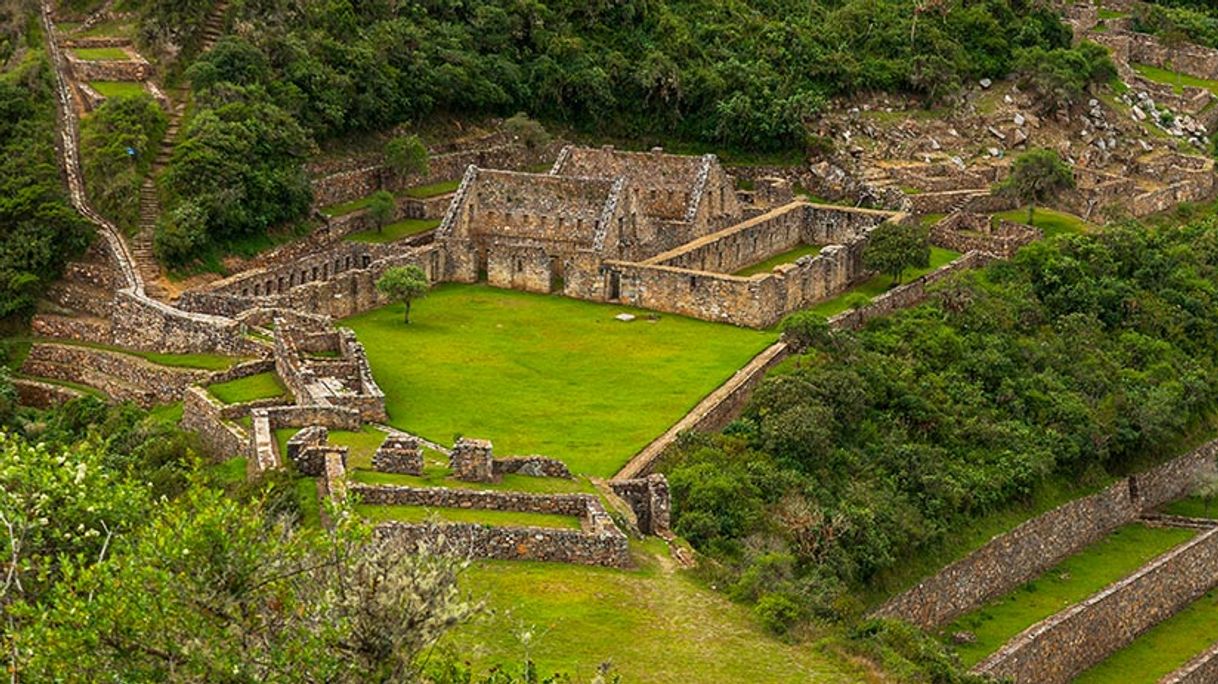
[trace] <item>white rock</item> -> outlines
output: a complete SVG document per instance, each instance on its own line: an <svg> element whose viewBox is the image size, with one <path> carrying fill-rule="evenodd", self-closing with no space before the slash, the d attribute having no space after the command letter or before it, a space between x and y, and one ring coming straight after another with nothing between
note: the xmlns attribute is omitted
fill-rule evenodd
<svg viewBox="0 0 1218 684"><path fill-rule="evenodd" d="M998 148L992 147L987 150L991 157L1000 158L1002 155L1002 151Z"/></svg>
<svg viewBox="0 0 1218 684"><path fill-rule="evenodd" d="M1143 151L1148 152L1153 151L1154 147L1146 141L1142 139L1138 139Z"/></svg>
<svg viewBox="0 0 1218 684"><path fill-rule="evenodd" d="M1099 106L1099 102L1097 99L1093 98L1088 101L1088 106L1092 108L1096 108Z"/></svg>
<svg viewBox="0 0 1218 684"><path fill-rule="evenodd" d="M1014 103L1014 99L1009 95L1004 95L1004 102L1007 104L1012 104Z"/></svg>
<svg viewBox="0 0 1218 684"><path fill-rule="evenodd" d="M613 318L620 321L627 322L633 321L637 318L635 315L627 313L620 313Z"/></svg>
<svg viewBox="0 0 1218 684"><path fill-rule="evenodd" d="M1016 113L1013 118L1015 125L1022 127L1026 122L1026 118L1020 113Z"/></svg>
<svg viewBox="0 0 1218 684"><path fill-rule="evenodd" d="M984 89L990 88L992 84L992 80L988 78L984 78L979 81L980 86Z"/></svg>

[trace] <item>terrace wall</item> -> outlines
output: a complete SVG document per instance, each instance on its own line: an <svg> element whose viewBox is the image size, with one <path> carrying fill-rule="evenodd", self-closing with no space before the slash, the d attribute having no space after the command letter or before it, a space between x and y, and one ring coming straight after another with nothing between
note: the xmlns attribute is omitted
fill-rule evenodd
<svg viewBox="0 0 1218 684"><path fill-rule="evenodd" d="M932 227L929 236L931 244L962 253L977 251L986 252L1002 258L1011 258L1019 248L1043 237L1042 232L1031 226L1002 219L993 227L990 216L965 212L958 212L949 216Z"/></svg>
<svg viewBox="0 0 1218 684"><path fill-rule="evenodd" d="M1212 529L1162 555L1130 576L1106 588L1097 594L1029 628L974 668L976 672L999 678L1009 677L1017 684L1063 684L1131 642L1141 633L1185 607L1218 583L1218 529Z"/></svg>
<svg viewBox="0 0 1218 684"><path fill-rule="evenodd" d="M96 388L118 401L130 400L145 408L161 403L177 402L188 387L209 377L210 371L162 366L132 355L105 350L49 343L36 343L21 368L25 374L73 382Z"/></svg>
<svg viewBox="0 0 1218 684"><path fill-rule="evenodd" d="M875 611L875 615L902 619L926 629L933 629L996 598L1033 579L1068 556L1097 541L1118 527L1136 520L1141 514L1187 494L1195 484L1199 474L1213 467L1218 445L1216 440L1149 471L1122 480L1100 492L1066 503L1011 530L887 602Z"/></svg>
<svg viewBox="0 0 1218 684"><path fill-rule="evenodd" d="M83 392L64 386L22 378L13 378L11 382L17 394L19 405L43 409L55 408L69 401L83 396Z"/></svg>
<svg viewBox="0 0 1218 684"><path fill-rule="evenodd" d="M944 266L915 280L892 289L872 299L867 305L837 314L829 319L829 324L836 329L856 330L862 327L866 322L875 318L888 315L898 310L914 306L926 300L930 294L927 287L959 271L981 267L990 262L992 257L982 252L973 251L963 255Z"/></svg>
<svg viewBox="0 0 1218 684"><path fill-rule="evenodd" d="M534 527L496 527L470 523L443 523L439 524L388 522L376 526L375 533L378 537L396 539L408 544L424 544L434 551L444 551L474 558L559 562L623 568L631 566L628 541L625 535L615 528L593 533L572 530Z"/></svg>
<svg viewBox="0 0 1218 684"><path fill-rule="evenodd" d="M180 425L183 429L197 433L208 454L217 459L242 456L248 459L252 457L249 435L240 426L230 423L225 416L225 406L213 397L202 387L195 386L187 389L183 397L183 415Z"/></svg>
<svg viewBox="0 0 1218 684"><path fill-rule="evenodd" d="M1191 660L1180 668L1159 680L1159 684L1211 684L1218 681L1218 642L1201 654Z"/></svg>

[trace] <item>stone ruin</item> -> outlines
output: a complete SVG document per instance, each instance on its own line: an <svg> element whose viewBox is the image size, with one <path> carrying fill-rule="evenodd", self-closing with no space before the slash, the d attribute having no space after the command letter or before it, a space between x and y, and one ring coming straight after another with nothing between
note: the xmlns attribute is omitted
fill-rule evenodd
<svg viewBox="0 0 1218 684"><path fill-rule="evenodd" d="M336 458L345 467L347 460L348 448L344 446L337 446L328 444L328 430L321 426L310 426L300 430L287 441L285 457L292 463L301 474L312 477L325 476L327 459Z"/></svg>
<svg viewBox="0 0 1218 684"><path fill-rule="evenodd" d="M517 474L536 477L555 477L568 479L572 477L566 465L561 461L541 456L512 457L497 459L493 457L493 445L489 440L459 438L450 453L450 465L454 479L475 482L494 482L505 474Z"/></svg>
<svg viewBox="0 0 1218 684"><path fill-rule="evenodd" d="M642 478L610 481L610 486L613 492L630 506L636 517L640 533L666 537L670 532L670 511L671 507L669 490L667 480L663 474L654 473Z"/></svg>
<svg viewBox="0 0 1218 684"><path fill-rule="evenodd" d="M419 439L410 435L398 434L390 434L375 452L372 459L372 466L377 471L418 476L423 476L423 458Z"/></svg>
<svg viewBox="0 0 1218 684"><path fill-rule="evenodd" d="M328 320L310 321L300 316L293 320L277 316L274 330L276 371L300 403L305 405L343 407L356 410L364 421L379 422L387 419L384 395L373 378L364 349L350 329L333 327Z"/></svg>

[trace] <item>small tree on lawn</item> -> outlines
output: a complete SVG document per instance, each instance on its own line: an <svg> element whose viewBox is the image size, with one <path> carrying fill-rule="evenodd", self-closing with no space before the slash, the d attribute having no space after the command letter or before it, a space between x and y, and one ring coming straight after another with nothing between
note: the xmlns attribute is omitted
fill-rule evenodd
<svg viewBox="0 0 1218 684"><path fill-rule="evenodd" d="M383 227L393 220L396 210L396 202L392 194L384 190L380 190L373 194L370 199L367 209L369 217L373 220L376 225L378 234L383 231Z"/></svg>
<svg viewBox="0 0 1218 684"><path fill-rule="evenodd" d="M919 226L885 223L872 230L863 253L864 267L869 270L892 275L894 285L900 282L902 274L907 268L929 267L930 253L927 231Z"/></svg>
<svg viewBox="0 0 1218 684"><path fill-rule="evenodd" d="M385 148L385 162L387 167L400 178L413 174L424 175L429 174L429 152L417 135L412 134L395 138L388 143Z"/></svg>
<svg viewBox="0 0 1218 684"><path fill-rule="evenodd" d="M1053 199L1063 191L1074 187L1074 181L1071 169L1055 151L1047 149L1034 149L1019 156L1014 162L1010 176L997 187L1000 192L1016 197L1020 202L1028 204L1028 224L1034 225L1034 214L1036 205Z"/></svg>
<svg viewBox="0 0 1218 684"><path fill-rule="evenodd" d="M409 324L411 305L413 301L427 295L430 285L425 272L416 265L409 265L404 267L396 267L388 269L377 281L376 286L378 290L395 301L402 301L405 305L405 323Z"/></svg>
<svg viewBox="0 0 1218 684"><path fill-rule="evenodd" d="M1212 473L1208 473L1199 480L1194 491L1195 495L1202 499L1204 503L1204 515L1208 518L1211 505L1218 496L1218 475Z"/></svg>

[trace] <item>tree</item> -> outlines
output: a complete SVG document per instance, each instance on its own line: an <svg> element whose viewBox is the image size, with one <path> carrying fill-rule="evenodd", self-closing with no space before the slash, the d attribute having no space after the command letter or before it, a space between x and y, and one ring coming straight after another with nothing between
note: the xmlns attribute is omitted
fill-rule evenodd
<svg viewBox="0 0 1218 684"><path fill-rule="evenodd" d="M372 195L367 208L368 216L373 220L376 225L378 233L382 232L384 226L392 221L396 212L396 202L392 194L384 190L380 190Z"/></svg>
<svg viewBox="0 0 1218 684"><path fill-rule="evenodd" d="M1218 496L1218 474L1212 473L1208 473L1200 478L1196 486L1194 493L1204 501L1204 515L1208 518L1211 505Z"/></svg>
<svg viewBox="0 0 1218 684"><path fill-rule="evenodd" d="M1084 42L1077 47L1049 49L1035 47L1021 50L1016 54L1015 69L1021 85L1035 91L1040 97L1041 109L1045 111L1067 108L1078 100L1090 85L1108 82L1116 77L1116 70L1105 48L1094 43Z"/></svg>
<svg viewBox="0 0 1218 684"><path fill-rule="evenodd" d="M403 302L405 306L405 312L404 321L409 325L411 305L413 301L425 296L430 286L428 279L424 271L418 266L414 264L402 267L394 267L386 270L376 283L377 290L394 300Z"/></svg>
<svg viewBox="0 0 1218 684"><path fill-rule="evenodd" d="M519 112L504 122L504 128L529 149L533 149L543 147L550 142L551 136L541 124L523 112Z"/></svg>
<svg viewBox="0 0 1218 684"><path fill-rule="evenodd" d="M919 226L890 223L884 223L871 231L863 255L864 267L870 270L892 275L894 284L899 283L903 272L908 268L925 267L929 266L930 251L927 231Z"/></svg>
<svg viewBox="0 0 1218 684"><path fill-rule="evenodd" d="M1066 190L1074 187L1073 175L1069 166L1063 162L1056 151L1041 148L1032 150L1022 154L1016 159L1008 178L998 185L998 191L1011 196L1028 205L1028 223L1034 226L1034 213L1036 204L1047 202Z"/></svg>
<svg viewBox="0 0 1218 684"><path fill-rule="evenodd" d="M411 175L427 175L429 171L429 152L417 135L397 136L387 144L385 150L385 162L387 167L400 178Z"/></svg>

